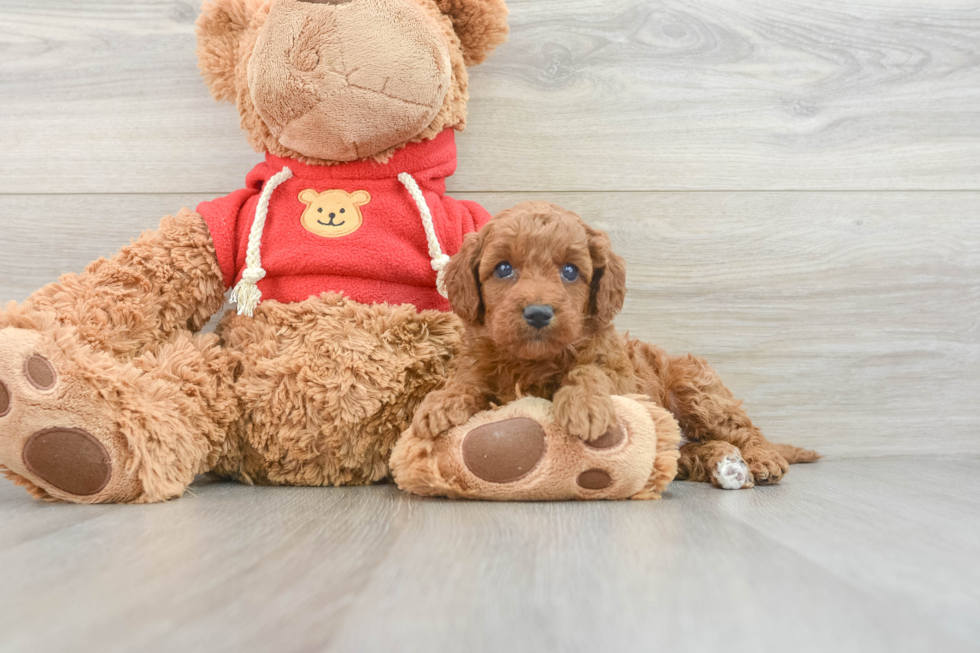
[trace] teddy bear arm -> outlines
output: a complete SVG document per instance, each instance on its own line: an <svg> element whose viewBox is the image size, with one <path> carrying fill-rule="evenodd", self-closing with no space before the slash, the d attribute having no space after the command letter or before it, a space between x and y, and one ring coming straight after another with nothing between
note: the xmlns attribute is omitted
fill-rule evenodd
<svg viewBox="0 0 980 653"><path fill-rule="evenodd" d="M83 341L94 349L107 352L121 358L136 356L149 344L164 341L181 330L199 331L224 304L225 285L208 228L200 214L183 208L177 215L164 217L157 231L147 232L110 258L93 262L80 274L66 274L58 281L41 288L28 298L21 310L53 314L59 323L75 328ZM0 314L0 327L5 320Z"/></svg>

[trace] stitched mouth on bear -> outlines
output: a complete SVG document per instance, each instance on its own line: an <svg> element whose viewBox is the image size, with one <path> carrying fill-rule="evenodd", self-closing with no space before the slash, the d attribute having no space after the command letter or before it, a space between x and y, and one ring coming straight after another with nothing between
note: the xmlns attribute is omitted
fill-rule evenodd
<svg viewBox="0 0 980 653"><path fill-rule="evenodd" d="M317 220L318 224L329 227L338 227L343 226L346 222L347 221L343 221L338 224L333 223L333 218L332 216L329 223L325 223L319 220Z"/></svg>

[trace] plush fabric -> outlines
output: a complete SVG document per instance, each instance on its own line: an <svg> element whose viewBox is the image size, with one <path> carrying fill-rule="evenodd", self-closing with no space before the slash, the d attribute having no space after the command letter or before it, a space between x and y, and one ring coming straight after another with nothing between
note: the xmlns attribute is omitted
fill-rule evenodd
<svg viewBox="0 0 980 653"><path fill-rule="evenodd" d="M248 70L248 85L254 106L280 144L308 156L326 160L352 161L398 146L422 132L438 114L453 82L449 43L437 30L440 26L431 14L400 6L399 0L361 0L344 5L314 5L286 0L273 5L267 25L256 44Z"/></svg>
<svg viewBox="0 0 980 653"><path fill-rule="evenodd" d="M257 284L264 301L298 302L327 291L341 292L360 303L412 303L420 309L449 310L448 300L439 296L419 209L396 175L404 171L412 174L424 192L443 251L450 256L458 250L465 235L482 227L491 216L478 204L445 196L445 179L456 170L455 132L447 131L432 141L414 144L398 152L387 164L364 161L329 167L308 165L270 155L247 176L246 188L218 200L203 203L196 208L207 222L227 288L241 280L251 229L263 184L287 165L295 175L273 191L261 244L261 260L267 276ZM349 195L367 191L370 199L360 206L349 203L324 203L319 214L326 223L333 212L338 223L355 220L358 210L364 223L352 233L334 239L315 233L301 223L309 205L301 197L310 189L317 194L338 189Z"/></svg>
<svg viewBox="0 0 980 653"><path fill-rule="evenodd" d="M239 359L235 389L243 417L231 427L224 452L213 468L219 474L247 482L281 485L362 485L387 479L389 453L400 433L407 428L419 403L451 370L461 335L461 325L455 314L432 310L417 312L412 305L364 305L333 294L287 305L273 301L261 304L252 318L229 313L222 321L218 331L227 349Z"/></svg>
<svg viewBox="0 0 980 653"><path fill-rule="evenodd" d="M387 478L389 452L423 398L449 373L462 330L457 316L441 311L416 311L413 306L364 305L333 294L290 305L272 301L260 305L253 318L227 314L216 335L193 335L186 331L145 344L139 356L122 360L88 345L53 314L11 306L0 321L0 378L9 392L9 411L0 418L0 471L39 499L89 503L124 502L149 503L180 497L197 473L210 472L247 483L302 485L366 484ZM112 475L104 490L87 496L70 495L31 471L22 453L30 437L54 426L84 431L106 448ZM27 381L24 361L40 355L54 367L56 382L52 389L42 390ZM139 298L129 300L119 291L115 315L140 312ZM164 255L136 242L128 253L155 256L162 267ZM99 284L97 277L85 274L79 277L80 284Z"/></svg>
<svg viewBox="0 0 980 653"><path fill-rule="evenodd" d="M6 314L7 327L0 329L0 374L11 391L11 411L1 423L0 460L7 475L27 487L38 498L86 503L158 501L180 496L196 474L209 470L218 462L228 430L241 414L233 391L235 356L220 346L215 335L193 336L185 332L171 340L149 343L140 356L124 362L82 343L73 327L62 325L52 315L14 309ZM108 453L112 476L103 491L85 496L71 495L32 473L22 451L32 435L54 427L82 430L101 443ZM25 382L23 360L38 355L53 364L56 381L52 390L42 391ZM71 450L63 454L71 460Z"/></svg>
<svg viewBox="0 0 980 653"><path fill-rule="evenodd" d="M309 3L296 0L216 0L205 4L197 23L199 67L215 99L236 102L247 139L255 150L318 165L332 165L349 160L356 142L358 157L383 162L407 143L429 140L448 128L460 130L466 127L469 79L466 66L481 63L495 47L504 42L508 32L505 0L362 0L338 5ZM399 69L411 80L416 77L403 71L404 61L385 61L384 56L399 52L384 45L408 22L413 30L428 29L448 45L449 77L439 109L422 131L391 146L377 150L405 128L405 114L395 108L401 103L392 100L375 118L363 110L368 98L339 107L345 117L341 134L313 127L310 122L314 116L325 118L324 108L336 104L316 88L329 69L347 77L355 71L374 80L382 77L397 85L397 76L387 71ZM305 81L256 99L251 84L258 72L250 73L255 52L276 61L282 76ZM274 27L281 33L275 44L262 41L271 10L277 7L289 21L287 25ZM326 46L345 58L339 63L320 56L326 38L342 45ZM329 151L305 148L326 137L335 139ZM440 62L440 48L434 48L428 63L444 74L444 64ZM308 22L327 22L336 28L330 32L306 27ZM365 29L374 29L369 48L359 47ZM276 47L291 46L288 57L274 54ZM420 57L421 47L408 47L416 63ZM361 131L358 138L343 136L347 128ZM405 90L403 97L419 99L418 90ZM366 124L374 125L377 131L368 135L363 131ZM299 119L294 128L283 132L283 125ZM340 18L354 12L357 21ZM310 133L318 131L319 139L310 139ZM374 93L376 101L385 99Z"/></svg>
<svg viewBox="0 0 980 653"><path fill-rule="evenodd" d="M466 61L479 62L507 34L504 0L357 0L345 3L317 3L294 0L207 0L197 24L199 66L215 98L237 102L245 137L268 158L248 176L246 188L201 206L201 213L183 209L112 256L42 288L21 304L0 309L0 471L36 498L86 503L163 501L181 496L196 474L211 472L247 483L317 485L373 483L387 478L389 452L423 398L450 374L461 334L460 322L437 291L419 207L395 175L410 171L419 184L442 250L450 254L489 217L479 206L445 197L445 178L456 169L454 133L465 125L467 92ZM216 335L196 334L225 303L225 290L240 277L255 211L266 187L271 200L259 253L267 276L258 285L264 295L251 316L226 315ZM287 165L296 175L285 183L277 174Z"/></svg>
<svg viewBox="0 0 980 653"><path fill-rule="evenodd" d="M476 415L464 425L456 427L438 438L421 437L410 428L401 438L391 456L392 475L401 489L425 496L498 500L546 500L657 499L676 473L680 430L670 413L642 396L614 397L617 437L598 447L570 434L555 423L552 402L543 399L528 397ZM536 437L544 443L529 456L526 469L517 469L513 479L494 480L487 477L510 470L493 470L494 461L482 461L467 452L468 440L489 427L492 442L479 454L505 460L514 448L537 446ZM533 428L539 424L540 436L524 436L522 441L508 442L508 430Z"/></svg>

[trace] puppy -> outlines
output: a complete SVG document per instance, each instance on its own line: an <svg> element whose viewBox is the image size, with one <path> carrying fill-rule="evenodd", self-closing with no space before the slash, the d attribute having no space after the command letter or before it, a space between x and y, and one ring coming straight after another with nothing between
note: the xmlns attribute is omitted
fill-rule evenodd
<svg viewBox="0 0 980 653"><path fill-rule="evenodd" d="M463 348L457 358L457 368L443 388L427 396L412 421L416 434L431 438L468 421L475 413L530 395L552 400L558 424L574 435L590 442L607 432L616 419L610 395L647 394L674 414L689 442L682 447L678 478L710 482L729 489L778 482L788 470L788 463L816 460L818 454L793 447L769 443L711 368L703 360L692 356L670 357L661 349L617 333L612 321L623 305L626 292L624 260L612 251L608 235L590 227L574 213L547 202L527 202L496 215L478 234L470 234L446 270L446 286L452 308L467 325Z"/></svg>

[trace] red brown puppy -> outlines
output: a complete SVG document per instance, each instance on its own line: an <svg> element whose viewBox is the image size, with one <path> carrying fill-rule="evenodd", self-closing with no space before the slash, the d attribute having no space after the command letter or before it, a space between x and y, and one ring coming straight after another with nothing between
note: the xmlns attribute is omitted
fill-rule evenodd
<svg viewBox="0 0 980 653"><path fill-rule="evenodd" d="M469 235L447 269L446 280L450 304L467 325L463 349L457 359L458 368L444 388L427 396L414 418L413 427L422 437L435 437L495 404L509 403L526 394L552 400L558 423L570 433L589 441L601 437L615 422L611 396L643 393L670 410L679 422L689 443L683 446L678 478L711 482L728 490L778 482L788 470L788 463L815 461L818 454L791 446L770 444L709 365L692 355L671 357L658 347L618 334L612 320L622 308L626 292L624 260L612 251L608 235L590 227L574 213L547 202L527 202L496 215L479 233Z"/></svg>

